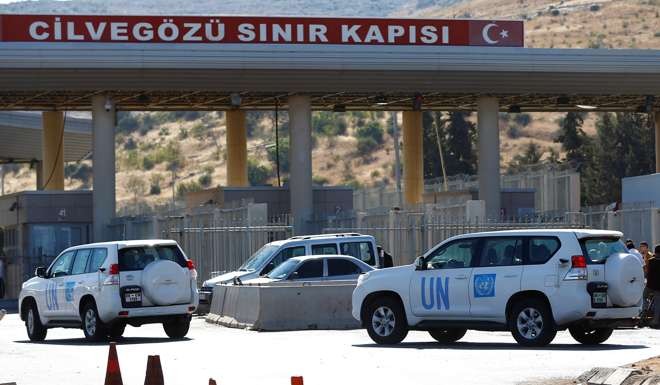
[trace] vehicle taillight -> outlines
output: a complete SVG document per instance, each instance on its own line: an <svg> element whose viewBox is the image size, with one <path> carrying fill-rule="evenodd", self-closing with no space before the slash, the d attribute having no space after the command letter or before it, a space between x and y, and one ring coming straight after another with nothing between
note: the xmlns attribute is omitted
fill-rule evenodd
<svg viewBox="0 0 660 385"><path fill-rule="evenodd" d="M193 261L191 260L187 260L187 265L188 269L193 270L195 269L195 266Z"/></svg>
<svg viewBox="0 0 660 385"><path fill-rule="evenodd" d="M195 281L196 282L198 276L197 272L195 268L194 262L191 260L187 260L187 267L191 272L191 280Z"/></svg>
<svg viewBox="0 0 660 385"><path fill-rule="evenodd" d="M576 255L571 257L571 261L573 269L574 268L585 268L587 267L587 263L586 258L582 255Z"/></svg>
<svg viewBox="0 0 660 385"><path fill-rule="evenodd" d="M582 255L576 255L571 257L571 267L564 278L565 281L582 280L587 280L587 262L586 258Z"/></svg>
<svg viewBox="0 0 660 385"><path fill-rule="evenodd" d="M108 286L115 285L119 285L119 274L120 270L118 264L111 264L109 267L108 271L108 275L103 282L103 285Z"/></svg>

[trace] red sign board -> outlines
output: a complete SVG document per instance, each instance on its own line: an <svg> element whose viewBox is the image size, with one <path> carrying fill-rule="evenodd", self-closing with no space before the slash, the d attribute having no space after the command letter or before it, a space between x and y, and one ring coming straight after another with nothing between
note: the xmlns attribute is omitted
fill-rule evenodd
<svg viewBox="0 0 660 385"><path fill-rule="evenodd" d="M255 44L327 44L350 45L416 45L439 46L499 46L520 47L524 45L523 21L448 20L336 18L283 17L189 16L94 16L72 15L0 15L0 42L108 42L131 43L232 43Z"/></svg>

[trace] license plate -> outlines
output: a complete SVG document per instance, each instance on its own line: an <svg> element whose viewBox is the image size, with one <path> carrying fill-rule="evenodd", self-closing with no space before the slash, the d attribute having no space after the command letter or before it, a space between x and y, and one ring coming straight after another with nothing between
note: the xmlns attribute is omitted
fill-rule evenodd
<svg viewBox="0 0 660 385"><path fill-rule="evenodd" d="M125 302L130 303L142 302L142 296L140 292L135 292L137 293L125 293Z"/></svg>
<svg viewBox="0 0 660 385"><path fill-rule="evenodd" d="M593 302L596 304L606 304L607 302L607 293L603 292L595 292L592 294L593 300Z"/></svg>

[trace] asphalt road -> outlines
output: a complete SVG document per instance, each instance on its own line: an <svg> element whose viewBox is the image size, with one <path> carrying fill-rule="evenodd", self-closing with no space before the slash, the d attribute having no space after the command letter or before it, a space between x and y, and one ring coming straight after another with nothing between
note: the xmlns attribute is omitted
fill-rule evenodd
<svg viewBox="0 0 660 385"><path fill-rule="evenodd" d="M469 332L463 340L449 347L438 346L425 332L411 332L403 343L395 347L382 347L374 345L364 331L312 331L263 333L225 328L205 323L203 319L195 319L187 340L173 342L167 339L160 325L146 325L140 328L128 327L117 349L125 385L142 384L148 355L160 354L166 385L206 385L210 376L223 385L288 385L290 376L302 374L306 385L369 384L387 385L392 384L513 384L524 381L555 377L575 376L594 366L617 366L660 354L660 330L617 331L607 344L590 348L575 343L567 332L559 333L553 344L543 349L524 349L516 345L508 333ZM107 359L107 344L90 344L85 341L81 330L51 329L44 343L29 343L24 327L17 315L13 314L0 321L0 383L16 381L20 385L53 384L90 385L103 383Z"/></svg>

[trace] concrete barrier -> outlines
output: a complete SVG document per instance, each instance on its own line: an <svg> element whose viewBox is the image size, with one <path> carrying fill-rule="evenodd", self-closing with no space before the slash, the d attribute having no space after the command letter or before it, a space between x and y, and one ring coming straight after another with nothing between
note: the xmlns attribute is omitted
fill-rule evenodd
<svg viewBox="0 0 660 385"><path fill-rule="evenodd" d="M274 331L320 329L353 329L361 327L351 314L351 300L355 282L349 281L333 281L335 282L294 283L288 282L257 286L245 285L236 286L230 285L217 285L214 290L210 311L206 318L207 322L219 324L224 326L264 331Z"/></svg>

